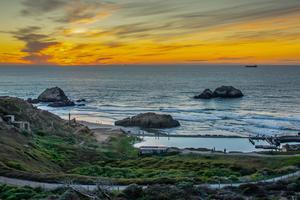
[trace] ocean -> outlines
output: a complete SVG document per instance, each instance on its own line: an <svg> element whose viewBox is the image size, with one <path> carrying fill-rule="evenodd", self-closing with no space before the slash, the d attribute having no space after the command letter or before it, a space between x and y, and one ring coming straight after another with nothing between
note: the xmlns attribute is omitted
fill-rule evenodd
<svg viewBox="0 0 300 200"><path fill-rule="evenodd" d="M122 66L109 66L93 67L89 66L75 67L27 66L0 66L0 96L13 96L23 98L36 98L41 92L47 88L56 86L61 87L72 100L86 98L86 107L49 108L44 103L37 106L65 117L70 113L78 119L105 124L113 124L117 120L140 113L151 112L170 114L181 123L181 127L163 130L164 133L182 135L236 135L263 134L267 135L284 134L294 134L300 132L300 67L292 66L260 66L256 68L246 68L242 66L188 66L184 65L178 66ZM193 99L194 95L200 94L206 88L214 89L223 85L231 85L243 91L245 97L237 99L222 99L200 100Z"/></svg>

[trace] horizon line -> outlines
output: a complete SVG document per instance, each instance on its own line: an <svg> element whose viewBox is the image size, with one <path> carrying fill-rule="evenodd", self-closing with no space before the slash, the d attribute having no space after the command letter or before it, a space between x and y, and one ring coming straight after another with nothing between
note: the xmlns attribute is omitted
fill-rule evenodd
<svg viewBox="0 0 300 200"><path fill-rule="evenodd" d="M14 63L0 63L0 67L7 66L18 66L39 67L95 67L116 66L245 66L249 65L266 66L300 66L300 63L269 63L255 64L235 63L142 63L122 64L93 64L73 65L69 65L49 64L34 64Z"/></svg>

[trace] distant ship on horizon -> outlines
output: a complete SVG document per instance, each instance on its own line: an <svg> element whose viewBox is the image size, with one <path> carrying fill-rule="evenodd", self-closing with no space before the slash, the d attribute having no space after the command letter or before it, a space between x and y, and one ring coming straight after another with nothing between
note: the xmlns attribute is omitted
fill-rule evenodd
<svg viewBox="0 0 300 200"><path fill-rule="evenodd" d="M259 66L257 65L247 65L244 67L249 68L257 68Z"/></svg>

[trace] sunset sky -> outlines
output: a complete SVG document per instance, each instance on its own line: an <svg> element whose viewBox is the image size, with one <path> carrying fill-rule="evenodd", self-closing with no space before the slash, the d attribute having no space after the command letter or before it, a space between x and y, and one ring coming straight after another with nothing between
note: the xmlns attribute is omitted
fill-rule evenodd
<svg viewBox="0 0 300 200"><path fill-rule="evenodd" d="M40 64L73 65L128 64L203 64L212 63L267 64L300 64L300 0L160 0L1 0L0 5L0 64Z"/></svg>

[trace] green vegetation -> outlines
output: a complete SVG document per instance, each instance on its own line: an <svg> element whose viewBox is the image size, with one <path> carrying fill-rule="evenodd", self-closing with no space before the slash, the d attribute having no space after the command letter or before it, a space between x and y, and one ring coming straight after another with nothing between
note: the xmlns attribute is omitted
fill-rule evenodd
<svg viewBox="0 0 300 200"><path fill-rule="evenodd" d="M40 188L36 188L24 187L16 187L5 185L0 185L0 199L7 200L31 200L36 200L43 199L47 197L53 196L54 197L61 194L61 191L57 190L53 191L45 191Z"/></svg>
<svg viewBox="0 0 300 200"><path fill-rule="evenodd" d="M190 182L195 183L244 181L251 180L258 180L288 173L296 170L300 165L300 157L295 156L289 157L265 157L214 155L197 155L193 154L185 155L172 155L138 156L138 152L132 145L138 138L121 135L117 135L111 136L109 141L100 144L96 142L89 129L79 125L73 126L68 125L65 121L54 115L45 111L38 110L31 105L21 100L13 98L0 99L0 116L7 114L15 114L17 120L29 121L32 126L33 132L29 134L25 134L0 122L0 175L30 179L34 180L61 181L67 178L75 180L79 182L92 182L98 179L110 179L117 183L124 184L135 183L144 184Z"/></svg>
<svg viewBox="0 0 300 200"><path fill-rule="evenodd" d="M293 179L281 181L275 183L253 184L245 184L238 187L229 187L221 189L211 189L201 186L197 186L190 182L180 182L172 185L160 184L151 185L145 188L143 188L135 184L131 184L124 191L111 191L106 188L100 188L95 191L91 191L88 193L96 199L107 200L174 200L207 199L237 199L241 200L252 199L271 199L275 200L284 199L300 199L300 178L297 179ZM7 200L32 200L45 199L58 200L69 199L84 200L91 199L69 188L62 188L50 191L47 191L40 188L35 189L28 187L15 187L4 185L0 185L0 199Z"/></svg>
<svg viewBox="0 0 300 200"><path fill-rule="evenodd" d="M219 182L230 182L260 180L288 173L296 170L300 165L300 157L262 157L240 156L212 155L198 155L194 154L184 155L138 156L138 152L132 145L136 138L124 136L117 136L113 137L107 142L103 144L99 144L88 136L85 137L72 135L51 135L46 134L42 135L33 134L32 136L21 136L28 140L27 146L19 146L20 150L17 150L19 155L13 158L11 153L6 151L6 156L11 158L2 161L2 170L0 169L0 174L11 176L24 177L29 179L55 181L61 180L67 174L70 179L76 180L82 182L92 182L99 178L110 179L117 183L124 184L136 183L143 184L166 183L175 183L185 181L196 183ZM42 174L49 174L46 176Z"/></svg>
<svg viewBox="0 0 300 200"><path fill-rule="evenodd" d="M123 160L119 159L104 161L103 162L76 168L70 171L71 173L89 176L95 176L108 177L128 180L132 179L133 180L128 182L143 183L174 183L182 181L188 181L196 183L209 182L217 182L220 180L223 182L239 181L264 179L288 173L297 170L293 167L287 167L285 166L295 165L300 166L300 161L298 157L282 158L265 158L238 156L220 156L214 155L210 156L190 155L151 156L149 157L140 157L132 159Z"/></svg>

